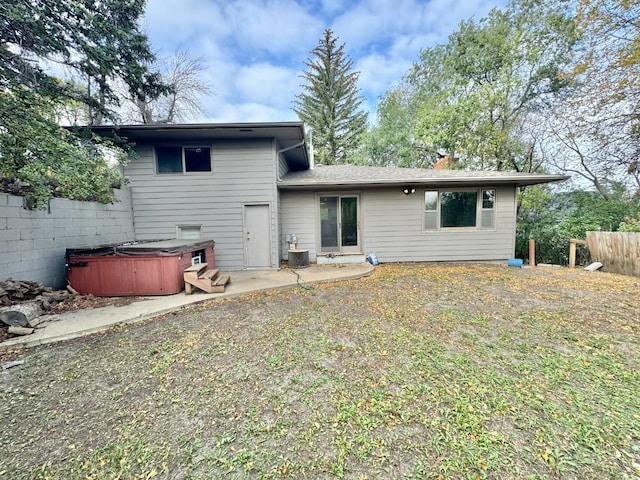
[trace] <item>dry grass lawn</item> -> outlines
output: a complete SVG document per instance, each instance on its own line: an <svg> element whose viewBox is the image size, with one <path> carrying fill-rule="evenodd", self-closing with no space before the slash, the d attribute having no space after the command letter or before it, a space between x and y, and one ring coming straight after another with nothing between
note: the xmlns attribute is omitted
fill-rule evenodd
<svg viewBox="0 0 640 480"><path fill-rule="evenodd" d="M494 265L381 265L370 278L315 286L313 290L287 289L205 304L87 338L6 355L1 361L24 359L25 364L0 373L0 479L83 479L339 478L358 479L395 478L520 478L615 479L640 477L640 278L548 268L515 269Z"/></svg>

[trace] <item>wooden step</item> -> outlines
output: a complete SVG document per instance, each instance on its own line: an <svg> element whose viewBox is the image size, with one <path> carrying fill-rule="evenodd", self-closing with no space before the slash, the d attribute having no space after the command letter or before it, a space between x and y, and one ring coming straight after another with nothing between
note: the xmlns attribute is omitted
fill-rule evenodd
<svg viewBox="0 0 640 480"><path fill-rule="evenodd" d="M230 276L226 275L227 276L221 276L211 282L212 293L223 293L225 289L226 283L227 285L230 281Z"/></svg>
<svg viewBox="0 0 640 480"><path fill-rule="evenodd" d="M230 275L219 276L219 269L211 269L205 270L206 264L196 264L184 270L185 294L191 294L194 287L209 293L224 293L225 285L230 282ZM200 265L204 265L205 268L196 268Z"/></svg>
<svg viewBox="0 0 640 480"><path fill-rule="evenodd" d="M224 275L226 276L220 276L214 280L212 281L212 285L225 285L230 282L230 276L228 275Z"/></svg>
<svg viewBox="0 0 640 480"><path fill-rule="evenodd" d="M210 269L203 272L205 273L199 274L199 278L204 278L214 280L217 276L218 278L219 270L217 269Z"/></svg>
<svg viewBox="0 0 640 480"><path fill-rule="evenodd" d="M207 263L198 263L200 264L195 264L188 267L183 271L186 272L197 272L195 273L201 272L201 271L206 269L208 265Z"/></svg>

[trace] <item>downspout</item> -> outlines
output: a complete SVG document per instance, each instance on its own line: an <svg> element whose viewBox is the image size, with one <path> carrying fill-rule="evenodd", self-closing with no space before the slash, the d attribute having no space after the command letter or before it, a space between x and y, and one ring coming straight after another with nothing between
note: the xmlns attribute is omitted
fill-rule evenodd
<svg viewBox="0 0 640 480"><path fill-rule="evenodd" d="M276 206L276 210L278 222L277 229L277 246L278 244L277 253L278 257L284 259L284 255L280 251L282 245L280 242L280 232L281 226L279 208L280 210L280 198L279 196L280 192L276 185L276 193L277 199ZM276 151L276 162L277 180L281 180L280 175L278 164L280 154L288 151L305 145L306 140L303 138L301 142L290 146Z"/></svg>
<svg viewBox="0 0 640 480"><path fill-rule="evenodd" d="M310 168L312 171L315 167L314 149L313 142L313 129L309 127L308 134L309 139L308 144L308 149L310 164Z"/></svg>
<svg viewBox="0 0 640 480"><path fill-rule="evenodd" d="M307 140L303 138L303 140L297 144L284 148L275 152L278 155L285 152L302 146L308 143L308 148L309 158L309 168L312 169L314 168L314 162L313 145L311 139L307 143ZM310 130L309 135L311 136L312 132Z"/></svg>

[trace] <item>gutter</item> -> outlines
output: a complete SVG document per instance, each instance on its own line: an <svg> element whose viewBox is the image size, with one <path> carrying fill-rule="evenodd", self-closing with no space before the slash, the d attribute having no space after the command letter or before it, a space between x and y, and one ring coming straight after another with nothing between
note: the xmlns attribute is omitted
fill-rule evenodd
<svg viewBox="0 0 640 480"><path fill-rule="evenodd" d="M288 147L286 147L275 152L278 154L283 153L296 148L303 146L306 142L306 141L303 137L303 139L300 143L292 145Z"/></svg>
<svg viewBox="0 0 640 480"><path fill-rule="evenodd" d="M324 187L339 186L386 186L409 185L465 185L474 184L478 185L495 184L510 184L518 186L526 186L568 180L570 176L554 175L544 175L546 176L526 177L491 177L451 178L413 179L409 178L403 179L385 179L369 181L357 180L329 181L331 180L321 181L286 181L286 180L279 182L278 187L284 189L294 189Z"/></svg>

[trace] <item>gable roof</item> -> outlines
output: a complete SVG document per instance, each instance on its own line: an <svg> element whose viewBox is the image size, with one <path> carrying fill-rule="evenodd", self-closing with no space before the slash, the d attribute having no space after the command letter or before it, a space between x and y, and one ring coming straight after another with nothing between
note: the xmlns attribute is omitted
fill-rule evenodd
<svg viewBox="0 0 640 480"><path fill-rule="evenodd" d="M505 172L491 171L439 170L432 169L343 165L335 165L329 166L319 165L312 169L286 173L278 183L280 189L298 189L320 187L351 186L419 185L423 186L444 187L512 184L518 186L532 185L567 180L569 176L557 175Z"/></svg>
<svg viewBox="0 0 640 480"><path fill-rule="evenodd" d="M150 143L162 141L220 140L265 139L275 139L291 170L299 170L309 168L309 161L303 122L261 122L259 123L218 123L184 124L127 125L113 126L99 126L91 127L94 132L102 136L109 137L116 135L127 138L131 142L138 143L143 142Z"/></svg>

